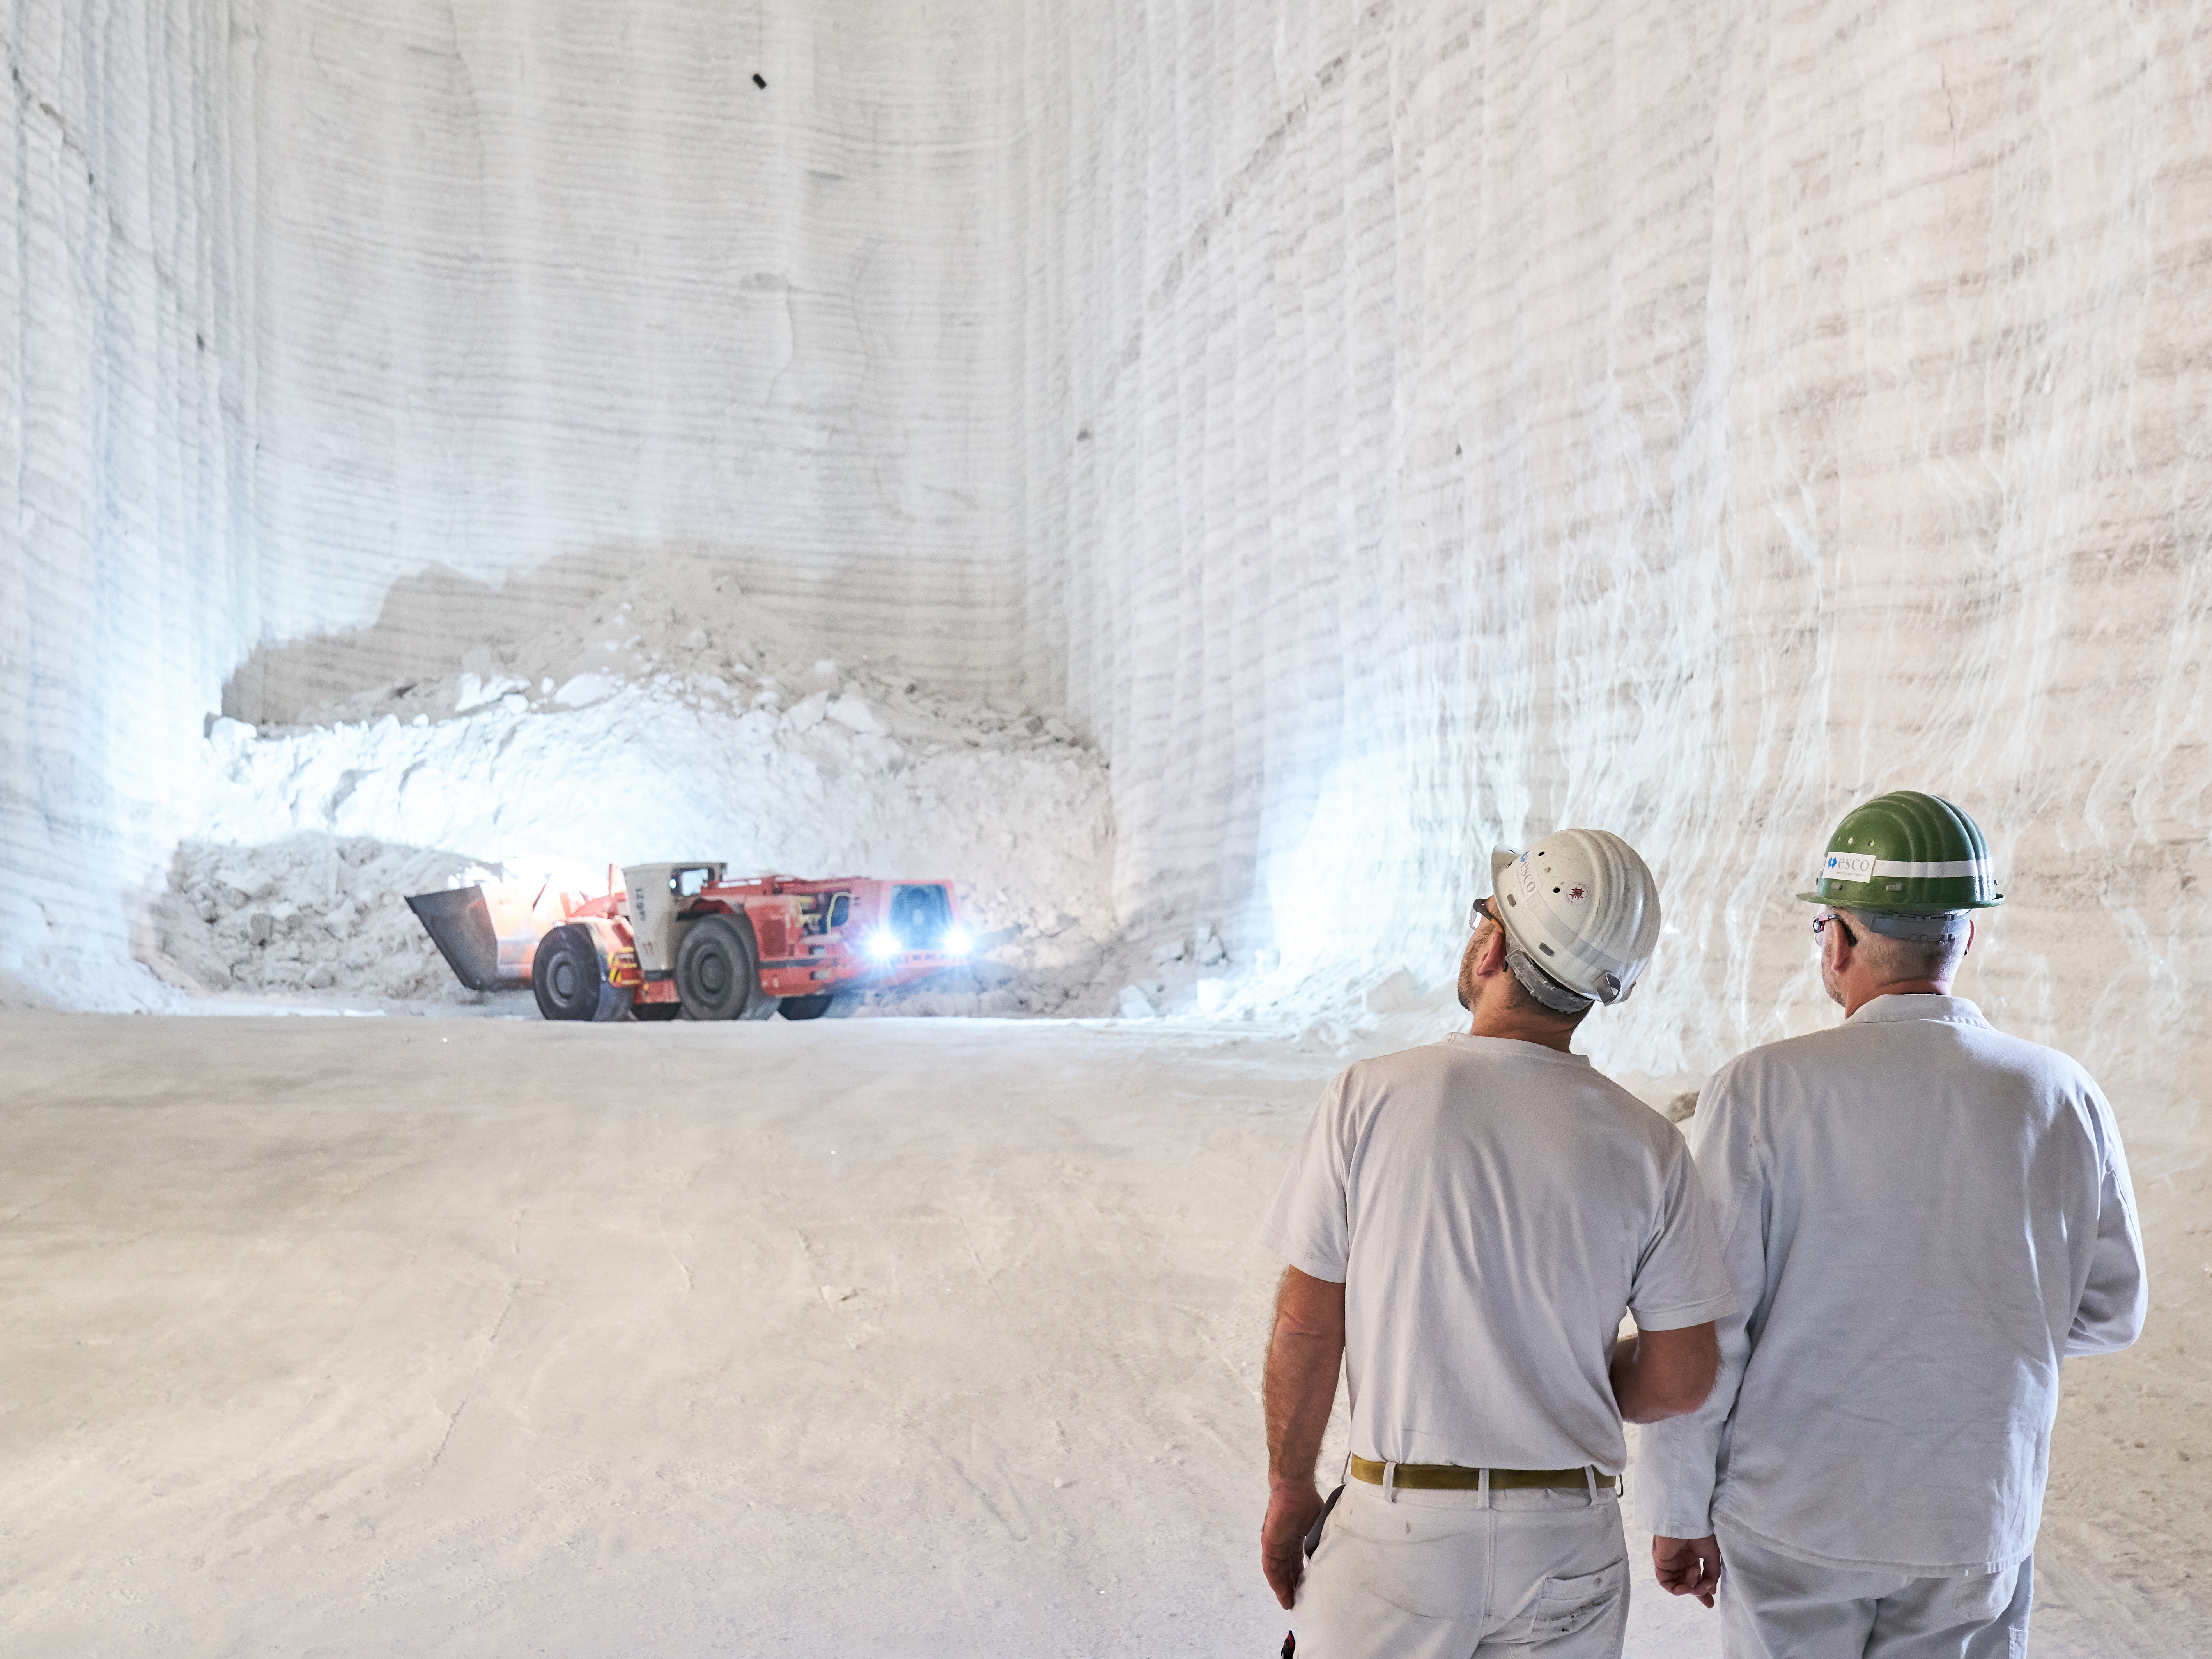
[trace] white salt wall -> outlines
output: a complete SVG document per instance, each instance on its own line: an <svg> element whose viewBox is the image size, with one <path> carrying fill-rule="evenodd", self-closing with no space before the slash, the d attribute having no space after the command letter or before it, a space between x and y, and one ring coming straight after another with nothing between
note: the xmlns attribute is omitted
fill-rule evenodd
<svg viewBox="0 0 2212 1659"><path fill-rule="evenodd" d="M237 216L236 138L250 92L252 46L220 0L20 0L0 15L0 46L9 77L0 116L0 1006L33 983L62 1001L112 1001L151 982L128 967L126 896L166 854L196 775L201 721L248 638L228 620L252 592L240 549L252 514L252 384L240 372L250 323L250 223Z"/></svg>
<svg viewBox="0 0 2212 1659"><path fill-rule="evenodd" d="M1002 256L994 43L984 4L780 6L589 0L258 0L257 259L268 301L260 312L261 624L274 641L374 621L392 581L436 564L490 580L560 559L586 589L637 562L704 551L759 596L805 601L830 651L891 659L951 690L1012 689L1019 667L1013 592L1012 337L999 319L1017 273Z"/></svg>
<svg viewBox="0 0 2212 1659"><path fill-rule="evenodd" d="M1592 1025L1601 1060L1658 1076L1701 1073L1741 1046L1832 1018L1814 977L1801 889L1835 815L1877 789L1926 787L1969 804L1990 832L2014 902L1990 921L1966 986L2004 1025L2064 1044L2109 1080L2138 1133L2183 1133L2211 1080L2201 1010L2212 986L2208 722L2206 253L2212 246L2212 21L2197 8L2028 5L1325 5L1084 4L1024 38L1030 136L1024 198L1045 317L1028 322L1031 667L1091 722L1115 764L1122 904L1142 921L1243 907L1231 945L1276 937L1288 985L1358 984L1402 962L1443 978L1486 848L1571 821L1626 832L1659 868L1673 922L1647 994Z"/></svg>
<svg viewBox="0 0 2212 1659"><path fill-rule="evenodd" d="M994 324L1018 272L1004 258L995 45L980 9L591 5L561 0L356 5L295 0L20 0L0 15L13 96L0 131L8 171L0 302L15 322L0 352L0 994L112 1005L155 994L125 948L169 849L195 823L204 720L219 708L266 719L257 649L374 623L395 584L491 583L532 571L531 602L555 609L640 566L701 555L802 617L823 648L1010 701L1018 678L1012 334ZM402 640L449 668L470 640Z"/></svg>

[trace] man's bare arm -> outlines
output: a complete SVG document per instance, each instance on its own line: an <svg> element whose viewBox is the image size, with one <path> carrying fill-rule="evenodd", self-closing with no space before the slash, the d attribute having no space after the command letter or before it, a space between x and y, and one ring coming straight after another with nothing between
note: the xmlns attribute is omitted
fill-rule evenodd
<svg viewBox="0 0 2212 1659"><path fill-rule="evenodd" d="M1269 1462L1270 1498L1262 1534L1263 1570L1282 1607L1291 1608L1304 1565L1303 1541L1322 1505L1314 1471L1334 1399L1345 1338L1345 1287L1289 1267L1280 1281L1264 1376L1263 1395Z"/></svg>
<svg viewBox="0 0 2212 1659"><path fill-rule="evenodd" d="M1642 1330L1616 1343L1610 1365L1611 1382L1621 1417L1631 1423L1651 1423L1694 1412L1710 1395L1717 1373L1719 1357L1715 1323L1708 1322L1672 1330Z"/></svg>

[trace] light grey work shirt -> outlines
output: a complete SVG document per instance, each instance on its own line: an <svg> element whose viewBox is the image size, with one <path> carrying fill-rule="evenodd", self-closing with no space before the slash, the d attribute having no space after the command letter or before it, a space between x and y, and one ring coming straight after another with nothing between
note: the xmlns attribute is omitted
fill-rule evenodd
<svg viewBox="0 0 2212 1659"><path fill-rule="evenodd" d="M2039 1520L2063 1358L2124 1348L2139 1334L2148 1301L2142 1245L2129 1170L2110 1106L2081 1066L2057 1051L1995 1031L1963 998L1893 994L1873 999L1838 1028L1754 1048L1721 1069L1700 1097L1690 1136L1742 1311L1720 1322L1721 1372L1700 1411L1641 1430L1633 1492L1637 1518L1661 1536L1704 1537L1722 1520L1787 1554L1814 1563L1924 1575L2001 1570L2031 1553Z"/></svg>
<svg viewBox="0 0 2212 1659"><path fill-rule="evenodd" d="M1310 1277L1346 1284L1346 1351L1352 1451L1374 1459L1468 1467L1623 1469L1627 1449L1607 1368L1625 1309L1646 1329L1702 1324L1735 1306L1698 1175L1677 1128L1577 1055L1524 1041L1456 1034L1436 1043L1353 1065L1328 1085L1261 1230L1262 1243Z"/></svg>

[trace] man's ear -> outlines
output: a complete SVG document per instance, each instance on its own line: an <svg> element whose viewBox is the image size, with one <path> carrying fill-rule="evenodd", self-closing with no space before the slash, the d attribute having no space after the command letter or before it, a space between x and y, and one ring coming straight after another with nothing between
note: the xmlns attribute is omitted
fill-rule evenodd
<svg viewBox="0 0 2212 1659"><path fill-rule="evenodd" d="M1961 960L1971 952L1975 940L1976 933L1976 925L1970 915L1968 933L1965 946L1961 952Z"/></svg>
<svg viewBox="0 0 2212 1659"><path fill-rule="evenodd" d="M1478 957L1476 971L1479 975L1487 977L1494 975L1504 968L1507 948L1507 942L1502 926L1492 924L1488 939Z"/></svg>

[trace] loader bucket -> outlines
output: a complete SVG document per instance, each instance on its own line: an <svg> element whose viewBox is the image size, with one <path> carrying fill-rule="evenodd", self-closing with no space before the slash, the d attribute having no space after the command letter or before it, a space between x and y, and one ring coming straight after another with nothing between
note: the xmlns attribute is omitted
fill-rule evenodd
<svg viewBox="0 0 2212 1659"><path fill-rule="evenodd" d="M470 887L409 896L405 900L462 983L471 990L483 991L522 988L529 983L527 977L501 977L500 943L481 886Z"/></svg>

